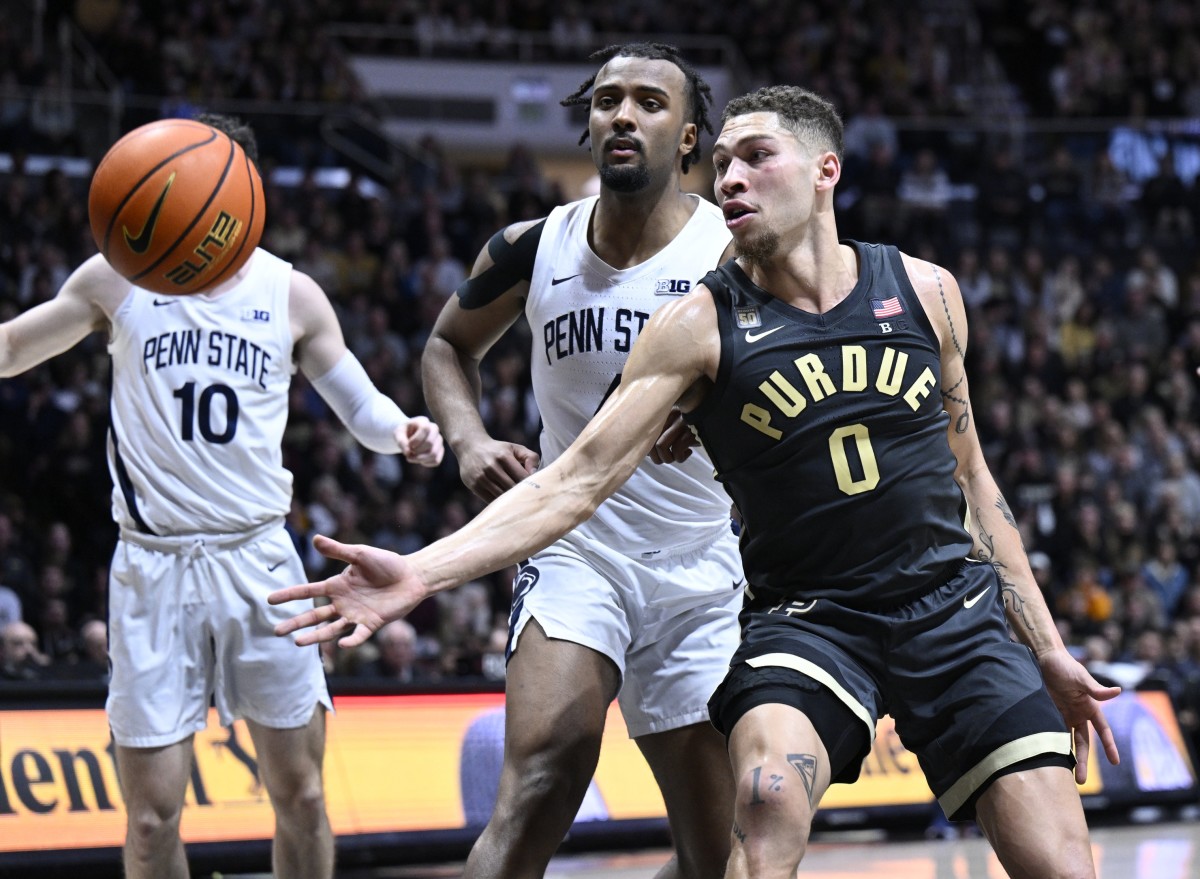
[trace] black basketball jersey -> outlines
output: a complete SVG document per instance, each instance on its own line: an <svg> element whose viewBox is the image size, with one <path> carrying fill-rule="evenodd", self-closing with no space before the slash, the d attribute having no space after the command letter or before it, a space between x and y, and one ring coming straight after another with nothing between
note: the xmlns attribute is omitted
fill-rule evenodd
<svg viewBox="0 0 1200 879"><path fill-rule="evenodd" d="M946 436L949 417L942 405L939 343L894 247L848 241L859 256L859 280L848 297L820 316L794 308L756 286L733 260L703 278L716 303L722 352L715 384L701 405L688 415L743 520L742 545L750 609L823 597L864 609L894 608L929 591L967 556L973 543L965 527L965 498L954 479L955 461Z"/></svg>

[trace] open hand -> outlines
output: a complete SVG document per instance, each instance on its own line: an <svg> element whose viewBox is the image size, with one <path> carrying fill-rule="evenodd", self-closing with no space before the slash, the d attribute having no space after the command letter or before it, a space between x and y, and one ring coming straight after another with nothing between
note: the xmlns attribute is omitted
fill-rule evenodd
<svg viewBox="0 0 1200 879"><path fill-rule="evenodd" d="M1087 780L1087 767L1090 748L1090 724L1099 735L1107 758L1112 765L1119 764L1120 758L1113 734L1099 702L1115 698L1121 691L1121 687L1106 687L1097 682L1082 665L1064 649L1052 651L1038 658L1048 690L1073 733L1076 755L1075 775L1077 783L1082 784Z"/></svg>
<svg viewBox="0 0 1200 879"><path fill-rule="evenodd" d="M307 610L275 626L275 634L282 636L305 629L294 638L297 645L304 646L337 639L339 646L350 648L361 644L385 623L404 616L426 597L429 591L405 556L366 545L348 545L320 535L314 537L314 545L324 556L349 563L342 572L322 581L288 587L271 593L267 602L276 605L299 599L328 598L330 603Z"/></svg>

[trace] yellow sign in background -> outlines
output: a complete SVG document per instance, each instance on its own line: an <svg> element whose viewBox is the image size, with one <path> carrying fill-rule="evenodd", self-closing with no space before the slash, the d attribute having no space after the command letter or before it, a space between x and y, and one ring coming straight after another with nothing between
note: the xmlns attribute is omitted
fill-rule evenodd
<svg viewBox="0 0 1200 879"><path fill-rule="evenodd" d="M347 696L335 699L337 714L329 719L325 773L328 807L334 831L339 835L453 829L466 825L462 789L493 790L502 747L502 694ZM104 711L97 709L0 710L0 852L120 846L124 835L125 818ZM244 724L221 729L213 714L207 729L196 737L194 770L182 822L182 835L189 842L269 839L274 822L265 792L256 780L254 748ZM874 747L857 784L833 786L821 803L823 809L927 804L933 801L915 757L900 744L889 717L881 719ZM610 709L595 783L609 819L655 818L664 816L663 804L648 767L627 732L615 703ZM1137 693L1137 698L1161 729L1177 762L1194 781L1194 771L1167 696L1161 693ZM1101 773L1093 747L1084 794L1101 791ZM463 765L463 742L474 723L474 751Z"/></svg>

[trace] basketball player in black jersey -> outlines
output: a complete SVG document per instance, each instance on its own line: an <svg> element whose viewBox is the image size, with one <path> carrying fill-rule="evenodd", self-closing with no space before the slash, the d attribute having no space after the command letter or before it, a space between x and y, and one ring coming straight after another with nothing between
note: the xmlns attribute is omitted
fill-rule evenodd
<svg viewBox="0 0 1200 879"><path fill-rule="evenodd" d="M709 706L714 724L726 734L737 787L729 877L792 879L806 849L813 814L830 782L855 780L881 713L888 711L950 817L975 817L1011 877L1095 876L1077 782L1086 780L1091 725L1113 764L1119 756L1099 703L1120 691L1099 685L1066 651L1030 571L1015 522L986 464L976 435L964 366L968 327L957 282L942 268L883 246L838 241L832 197L841 172L842 123L831 104L798 87L770 87L729 102L714 153L717 195L739 252L693 293L657 312L634 347L618 390L557 462L516 486L464 529L409 557L317 539L320 551L351 564L335 578L282 591L272 601L326 594L333 603L295 618L278 631L321 626L296 638L301 644L336 638L351 646L429 595L523 558L582 519L623 480L655 441L664 415L675 404L686 412L745 521L741 548L747 577L742 643Z"/></svg>

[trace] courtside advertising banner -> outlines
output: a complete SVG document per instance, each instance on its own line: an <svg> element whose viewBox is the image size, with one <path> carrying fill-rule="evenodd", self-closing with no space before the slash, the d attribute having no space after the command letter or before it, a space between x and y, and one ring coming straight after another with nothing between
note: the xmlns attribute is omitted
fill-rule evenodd
<svg viewBox="0 0 1200 879"><path fill-rule="evenodd" d="M504 707L502 694L341 696L335 699L336 714L329 719L325 775L329 815L336 835L387 834L482 827L494 803L502 756ZM0 866L18 852L119 847L124 837L125 816L103 709L49 709L0 711ZM1196 772L1168 697L1161 692L1126 693L1104 707L1123 754L1120 767L1108 767L1097 743L1092 747L1088 782L1081 790L1086 803L1110 805L1173 801L1197 790ZM255 751L244 724L221 728L212 715L208 729L196 736L194 766L181 829L186 842L226 842L270 839L274 822L265 791L258 779ZM610 709L599 765L577 821L616 821L664 817L663 804L649 770L627 733L615 703ZM822 811L931 804L932 800L916 758L901 745L887 716L879 724L874 748L856 785L834 785L822 802Z"/></svg>

